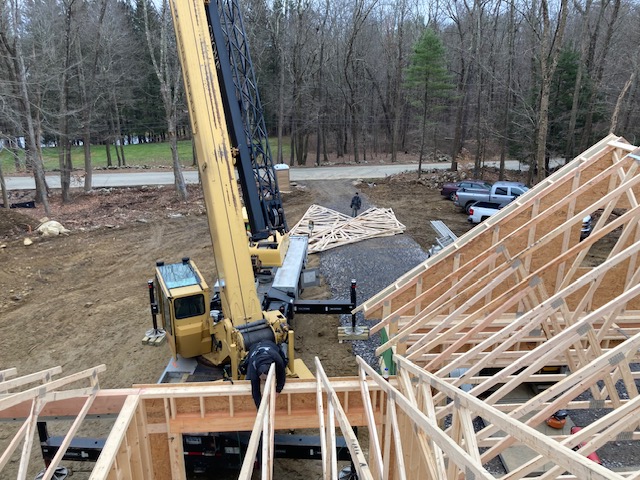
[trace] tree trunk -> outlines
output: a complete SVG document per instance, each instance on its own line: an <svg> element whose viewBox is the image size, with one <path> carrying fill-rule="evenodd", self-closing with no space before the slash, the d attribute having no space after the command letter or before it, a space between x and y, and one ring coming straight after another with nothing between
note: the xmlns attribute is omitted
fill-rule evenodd
<svg viewBox="0 0 640 480"><path fill-rule="evenodd" d="M165 113L165 117L172 156L176 191L179 198L183 201L187 200L187 190L178 155L176 130L177 126L177 104L181 89L179 68L175 64L171 64L167 53L170 47L167 27L170 10L167 0L163 0L159 22L160 26L159 53L156 53L152 39L147 9L147 0L143 0L145 34L151 59L160 87L160 91ZM119 133L121 151L124 161L124 137ZM118 129L120 133L119 114L116 110L116 119L118 123Z"/></svg>
<svg viewBox="0 0 640 480"><path fill-rule="evenodd" d="M174 175L174 180L178 196L182 201L186 201L188 198L188 194L184 177L182 173L182 168L179 161L177 138L175 127L175 121L170 121L169 126L169 133L168 131L170 145L172 154L172 160Z"/></svg>
<svg viewBox="0 0 640 480"><path fill-rule="evenodd" d="M329 15L330 5L329 0L325 0L325 10L321 30L318 79L317 97L319 111L317 116L316 139L316 157L315 162L316 166L320 166L321 146L325 143L324 134L324 128L325 116L327 109L325 104L326 100L324 80L324 59L326 22Z"/></svg>
<svg viewBox="0 0 640 480"><path fill-rule="evenodd" d="M465 112L467 100L469 68L465 64L464 58L461 61L462 70L460 80L458 84L458 103L456 107L456 116L454 136L451 153L452 160L451 169L454 172L458 170L458 164L457 159L462 147L464 140L463 125L465 116Z"/></svg>
<svg viewBox="0 0 640 480"><path fill-rule="evenodd" d="M108 139L105 143L106 154L107 162L107 167L111 167L112 165L111 148L111 141Z"/></svg>
<svg viewBox="0 0 640 480"><path fill-rule="evenodd" d="M515 5L511 2L509 14L508 52L507 76L506 81L506 94L504 97L504 103L503 110L504 122L502 127L503 133L501 142L500 163L499 180L504 180L505 176L505 167L506 157L508 150L510 134L511 119L512 85L512 79L515 56Z"/></svg>
<svg viewBox="0 0 640 480"><path fill-rule="evenodd" d="M14 166L17 173L25 169L24 163L20 158L18 144L18 139L9 139L9 145L8 150L12 155L14 159Z"/></svg>
<svg viewBox="0 0 640 480"><path fill-rule="evenodd" d="M47 196L47 188L42 159L38 145L37 131L34 124L34 120L28 88L28 77L24 54L22 48L22 41L19 35L12 37L13 43L3 42L4 46L10 53L12 60L12 76L15 81L23 113L25 129L25 164L32 167L36 189L36 201L42 204L46 215L50 216L50 209ZM20 7L16 0L10 4L13 32L22 31L22 21L20 15Z"/></svg>
<svg viewBox="0 0 640 480"><path fill-rule="evenodd" d="M618 96L614 110L612 114L610 126L609 133L615 133L618 125L618 120L624 99L629 89L637 77L638 71L638 66L636 66L625 83L623 87Z"/></svg>
<svg viewBox="0 0 640 480"><path fill-rule="evenodd" d="M397 55L396 59L397 63L394 73L394 85L392 85L392 102L393 122L391 132L391 163L397 162L398 141L400 121L400 105L404 64L404 24L406 9L406 4L403 0L398 7L400 10L400 19L397 28Z"/></svg>
<svg viewBox="0 0 640 480"><path fill-rule="evenodd" d="M425 84L425 88L423 100L423 104L421 136L419 157L418 174L418 178L421 178L423 160L425 148L426 140L427 110L428 112L428 88Z"/></svg>
<svg viewBox="0 0 640 480"><path fill-rule="evenodd" d="M545 162L546 158L546 144L548 125L548 117L551 85L557 64L567 18L568 8L568 0L561 0L558 24L553 36L549 15L548 0L542 0L541 3L543 28L539 54L540 58L540 69L541 85L536 138L536 150L535 163L537 167L537 183L541 182L546 176Z"/></svg>
<svg viewBox="0 0 640 480"><path fill-rule="evenodd" d="M599 100L598 95L600 91L606 60L611 44L611 40L614 32L618 27L616 23L619 13L621 0L614 0L613 12L611 13L611 17L607 22L607 29L601 50L599 56L591 62L592 68L591 75L594 86L590 89L587 104L587 111L581 145L581 150L586 150L591 143L594 113L597 107L596 105ZM604 15L605 5L601 5L596 32L599 30L601 20ZM598 34L594 32L594 37ZM596 43L594 39L591 43Z"/></svg>
<svg viewBox="0 0 640 480"><path fill-rule="evenodd" d="M572 159L575 155L575 133L579 108L580 92L583 87L582 81L584 66L586 62L589 49L589 19L591 10L592 0L587 0L585 4L584 11L582 11L581 51L580 60L576 76L573 93L572 106L567 134L567 141L565 151L565 160Z"/></svg>
<svg viewBox="0 0 640 480"><path fill-rule="evenodd" d="M83 130L83 140L84 162L84 169L85 173L84 180L84 191L87 192L91 191L92 187L92 169L91 146L91 138L90 129L88 124L86 124Z"/></svg>
<svg viewBox="0 0 640 480"><path fill-rule="evenodd" d="M65 4L66 10L65 14L64 61L61 81L60 102L60 120L59 127L60 131L59 160L61 188L62 202L65 203L71 202L70 192L71 174L72 167L71 158L71 147L69 131L68 113L69 91L69 72L71 61L71 28L73 13L73 7L74 1L72 0L67 4Z"/></svg>
<svg viewBox="0 0 640 480"><path fill-rule="evenodd" d="M4 208L8 210L10 207L9 199L4 177L2 167L2 162L0 162L0 189L1 189Z"/></svg>
<svg viewBox="0 0 640 480"><path fill-rule="evenodd" d="M90 101L90 95L88 92L91 87L95 90L95 82L98 70L98 60L100 56L100 49L102 34L102 27L107 7L109 0L102 0L98 21L98 27L96 45L94 53L92 68L90 72L89 79L86 78L82 62L82 54L80 48L80 42L77 43L78 60L78 73L80 85L80 91L83 108L83 134L84 168L85 173L84 178L84 191L89 192L92 188L92 172L93 168L91 154L91 127L93 115L93 108L94 102Z"/></svg>
<svg viewBox="0 0 640 480"><path fill-rule="evenodd" d="M120 115L119 107L114 94L113 99L114 104L115 120L114 124L115 130L114 134L115 144L115 148L117 153L118 159L118 166L122 167L126 166L126 161L125 154L123 146L124 140L122 133Z"/></svg>

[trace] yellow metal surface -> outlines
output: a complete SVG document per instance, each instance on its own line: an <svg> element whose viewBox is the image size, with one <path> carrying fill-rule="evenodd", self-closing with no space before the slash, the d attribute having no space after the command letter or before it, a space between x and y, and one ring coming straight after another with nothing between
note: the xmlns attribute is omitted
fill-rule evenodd
<svg viewBox="0 0 640 480"><path fill-rule="evenodd" d="M207 311L204 315L175 320L175 326L176 348L180 355L186 358L190 358L206 354L211 350L211 340L209 335L202 335L209 332L208 323L209 316Z"/></svg>
<svg viewBox="0 0 640 480"><path fill-rule="evenodd" d="M242 206L237 185L230 141L228 135L204 5L201 0L170 0L192 128L193 140L196 151L201 183L203 188L220 287L223 314L237 325L257 320L263 316L255 286L252 266L242 214Z"/></svg>
<svg viewBox="0 0 640 480"><path fill-rule="evenodd" d="M193 261L189 261L189 265L198 278L198 283L194 285L183 286L175 288L169 288L166 284L162 275L157 267L155 277L159 295L158 307L162 326L166 333L166 338L172 351L172 355L176 357L178 353L184 357L189 358L205 354L211 350L211 342L209 332L210 315L207 307L203 314L186 318L176 318L175 306L175 300L200 294L204 296L204 304L208 307L210 300L210 291L207 283Z"/></svg>
<svg viewBox="0 0 640 480"><path fill-rule="evenodd" d="M283 264L289 245L289 233L282 235L278 232L274 232L274 234L270 239L256 243L251 243L249 247L250 253L253 256L257 256L260 261L260 265L264 267L279 267Z"/></svg>
<svg viewBox="0 0 640 480"><path fill-rule="evenodd" d="M294 377L304 379L311 379L315 378L312 372L308 368L302 359L294 359L295 367L294 365L295 371Z"/></svg>

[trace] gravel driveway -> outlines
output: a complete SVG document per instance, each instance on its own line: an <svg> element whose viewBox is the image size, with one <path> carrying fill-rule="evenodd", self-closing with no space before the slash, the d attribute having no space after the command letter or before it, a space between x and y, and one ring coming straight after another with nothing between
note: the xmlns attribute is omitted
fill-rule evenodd
<svg viewBox="0 0 640 480"><path fill-rule="evenodd" d="M427 255L419 245L408 235L394 235L394 236L375 238L331 249L320 253L320 272L331 286L332 298L347 299L351 280L355 279L357 283L357 304L359 305L392 283L405 273L427 259ZM316 200L322 206L349 215L350 211L349 204L354 193L358 191L362 199L362 211L375 206L361 190L357 181L333 181L313 181L313 188L325 194ZM366 341L353 341L353 352L363 358L374 368L378 369L378 360L374 353L376 348L380 345L380 335L376 334ZM361 311L356 317L357 325L373 326L378 320L365 320ZM340 322L344 326L351 326L351 315L343 315Z"/></svg>

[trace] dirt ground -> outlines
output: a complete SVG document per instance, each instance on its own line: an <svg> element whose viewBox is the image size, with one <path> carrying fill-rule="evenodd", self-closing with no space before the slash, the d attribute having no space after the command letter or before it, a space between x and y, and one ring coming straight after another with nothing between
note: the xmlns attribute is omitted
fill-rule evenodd
<svg viewBox="0 0 640 480"><path fill-rule="evenodd" d="M55 192L51 198L52 218L71 230L68 235L44 238L34 231L45 213L40 209L0 209L0 325L1 329L0 370L16 366L19 376L60 365L66 375L105 363L108 370L99 376L102 388L128 387L134 384L155 383L166 366L169 356L168 348L142 346L141 339L151 324L146 281L152 277L156 260L174 262L185 256L193 258L211 285L216 274L204 205L199 187L190 185L188 202L177 201L172 187L153 187L97 190L89 194L74 192L73 203L63 206ZM469 230L465 215L458 212L451 202L440 196L439 189L428 175L420 180L412 173L363 184L359 188L372 205L391 209L407 228L406 232L426 250L436 241L428 220L441 219L458 235ZM328 317L319 322L296 318L296 352L310 366L317 355L331 377L357 374L349 342L337 344L338 317ZM328 192L325 183L306 182L283 197L289 226L297 222L312 203L323 205L323 199L343 197L347 203L353 191L353 181L336 181ZM280 478L309 478L300 461L281 465ZM305 298L328 298L328 287L324 285L305 290ZM12 437L4 426L0 431L0 452ZM32 463L39 470L39 452L34 452ZM34 242L25 246L27 238ZM311 256L311 265L318 261Z"/></svg>
<svg viewBox="0 0 640 480"><path fill-rule="evenodd" d="M41 237L35 230L45 213L39 209L0 209L0 320L2 326L3 349L0 354L2 368L17 367L21 375L59 364L66 374L107 362L107 372L100 377L103 388L126 387L136 383L155 382L166 364L167 352L162 349L144 347L139 340L151 325L146 282L152 276L155 260L176 261L185 256L193 258L208 279L214 279L216 274L202 196L197 186L190 186L190 199L186 202L178 202L171 187L153 187L99 190L89 194L77 192L71 205L61 205L55 195L50 199L53 219L63 224L71 234L54 237ZM375 186L363 186L363 193L378 207L392 208L411 236L426 249L434 242L434 234L428 223L428 219L442 219L458 234L467 230L466 216L457 212L451 202L444 199L435 191L415 181L415 173L407 178L377 182ZM314 192L313 181L283 196L289 225L295 224L310 205L326 194L349 197L353 188L350 181L337 181L331 192ZM344 362L309 344L309 333L301 331L297 347L301 355L316 354L336 363L335 375L340 375ZM314 298L326 294L326 289L316 288L305 291L305 297ZM35 242L28 246L23 245L26 237ZM327 332L335 332L332 326L327 326ZM325 321L309 323L326 325Z"/></svg>

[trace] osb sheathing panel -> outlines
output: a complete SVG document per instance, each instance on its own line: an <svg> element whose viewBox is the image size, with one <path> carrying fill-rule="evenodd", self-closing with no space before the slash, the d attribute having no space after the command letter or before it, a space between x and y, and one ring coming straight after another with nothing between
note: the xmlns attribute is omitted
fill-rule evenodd
<svg viewBox="0 0 640 480"><path fill-rule="evenodd" d="M153 462L154 473L155 475L154 480L172 480L170 461L170 456L169 452L167 434L153 434L148 436L150 444Z"/></svg>
<svg viewBox="0 0 640 480"><path fill-rule="evenodd" d="M146 411L147 421L149 425L158 424L166 424L166 418L164 404L164 400L160 399L144 399L144 404Z"/></svg>

